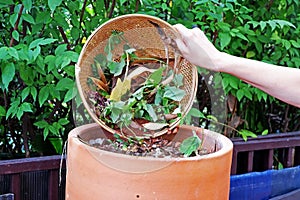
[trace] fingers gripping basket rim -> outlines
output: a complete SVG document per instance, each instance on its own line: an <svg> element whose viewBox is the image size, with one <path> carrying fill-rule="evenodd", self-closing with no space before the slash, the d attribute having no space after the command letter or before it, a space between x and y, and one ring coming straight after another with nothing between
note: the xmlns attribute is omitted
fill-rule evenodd
<svg viewBox="0 0 300 200"><path fill-rule="evenodd" d="M103 51L104 43L110 36L112 31L116 30L126 32L129 38L126 38L135 42L137 48L141 48L144 46L152 46L152 55L162 58L166 58L166 52L164 51L163 43L157 31L153 31L153 25L149 22L154 22L164 29L168 34L172 34L176 33L175 29L168 23L158 18L151 16L140 14L130 14L114 18L106 22L100 26L90 35L82 49L77 63L75 69L76 82L79 94L82 100L84 106L87 110L92 119L109 132L116 133L116 131L107 125L100 119L96 115L92 110L87 100L87 97L85 91L89 90L89 86L87 84L87 78L93 73L90 66L96 55ZM181 58L178 65L179 69L179 73L182 73L184 77L184 83L183 88L185 91L185 97L180 102L182 113L182 117L184 117L190 109L194 100L198 83L198 75L196 67L183 58ZM180 121L179 117L167 127L157 132L151 136L156 137L165 134L168 130L177 127ZM167 53L169 57L174 57L174 52L171 51ZM142 30L146 30L144 34L142 32Z"/></svg>

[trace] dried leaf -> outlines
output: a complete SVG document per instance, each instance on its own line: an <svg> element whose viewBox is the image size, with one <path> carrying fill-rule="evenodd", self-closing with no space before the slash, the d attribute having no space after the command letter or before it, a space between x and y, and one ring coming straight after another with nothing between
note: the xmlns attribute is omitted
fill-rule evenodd
<svg viewBox="0 0 300 200"><path fill-rule="evenodd" d="M96 63L97 71L101 81L105 84L107 85L106 77L105 76L101 67L99 63Z"/></svg>
<svg viewBox="0 0 300 200"><path fill-rule="evenodd" d="M107 84L103 83L102 81L98 79L93 77L89 77L98 88L104 91L108 92L109 88Z"/></svg>
<svg viewBox="0 0 300 200"><path fill-rule="evenodd" d="M170 124L164 123L159 123L147 122L149 123L142 124L144 128L148 129L149 130L154 130L152 131L161 130L163 128L168 126Z"/></svg>
<svg viewBox="0 0 300 200"><path fill-rule="evenodd" d="M116 85L113 89L110 96L110 100L119 101L120 101L122 96L127 93L128 90L129 92L131 85L131 80L127 79L126 79L122 82L120 78L118 78Z"/></svg>

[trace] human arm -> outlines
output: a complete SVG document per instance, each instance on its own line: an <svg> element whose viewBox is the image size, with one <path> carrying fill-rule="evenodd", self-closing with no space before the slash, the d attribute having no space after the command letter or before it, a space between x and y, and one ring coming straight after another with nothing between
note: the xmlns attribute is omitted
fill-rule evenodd
<svg viewBox="0 0 300 200"><path fill-rule="evenodd" d="M244 81L289 104L300 107L300 69L286 67L274 65L259 61L239 57L227 54L216 49L199 28L189 29L180 24L178 24L173 26L178 31L182 38L176 40L178 47L185 58L195 65L211 70L228 73L237 77Z"/></svg>

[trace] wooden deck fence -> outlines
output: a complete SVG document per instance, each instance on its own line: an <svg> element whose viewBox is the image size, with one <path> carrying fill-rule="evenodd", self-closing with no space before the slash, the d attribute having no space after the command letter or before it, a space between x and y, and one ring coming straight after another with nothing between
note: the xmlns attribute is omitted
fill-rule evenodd
<svg viewBox="0 0 300 200"><path fill-rule="evenodd" d="M0 200L3 199L10 199L10 197L1 196L3 194L12 193L14 196L14 200L65 200L65 164L63 161L62 180L60 185L59 182L59 178L60 164L61 156L44 156L46 157L41 157L21 159L10 160L0 161Z"/></svg>
<svg viewBox="0 0 300 200"><path fill-rule="evenodd" d="M57 155L58 156L50 156L22 159L8 160L0 161L0 200L65 200L65 174L66 176L65 162L63 162L62 174L61 178L62 178L61 184L59 184L59 175L61 156ZM300 131L298 132L272 134L254 139L250 139L246 142L241 139L233 139L234 147L232 166L232 174L239 174L254 171L262 171L274 168L274 163L279 162L285 167L291 167L300 165Z"/></svg>

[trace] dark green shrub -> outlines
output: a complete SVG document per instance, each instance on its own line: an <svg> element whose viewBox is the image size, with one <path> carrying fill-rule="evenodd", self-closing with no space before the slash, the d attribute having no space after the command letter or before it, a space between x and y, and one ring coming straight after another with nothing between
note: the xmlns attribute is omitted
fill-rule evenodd
<svg viewBox="0 0 300 200"><path fill-rule="evenodd" d="M7 155L24 154L29 157L32 153L46 154L61 153L63 144L67 137L68 132L75 126L74 117L86 121L86 116L72 111L77 110L83 110L83 106L79 104L72 105L72 100L76 93L74 86L74 66L84 42L94 29L101 24L111 18L119 15L139 12L159 17L173 24L182 23L188 27L197 24L219 49L234 55L260 60L276 64L299 68L300 62L299 50L300 46L299 31L299 1L265 1L212 1L204 0L200 1L176 0L137 0L133 1L123 0L118 1L110 0L75 1L71 0L40 0L36 1L28 0L0 0L0 86L1 90L0 99L0 153ZM213 87L224 89L226 93L234 103L228 103L227 110L226 123L240 130L247 129L258 134L266 130L270 132L284 132L300 129L300 114L299 109L287 105L248 85L236 78L226 74L221 74L214 83ZM207 90L199 88L199 105L200 112L193 112L199 115L202 111L206 116L211 114L210 109L213 104L200 98ZM225 135L234 136L228 129L223 129ZM204 78L208 78L212 72L201 73ZM200 118L201 123L206 121Z"/></svg>

